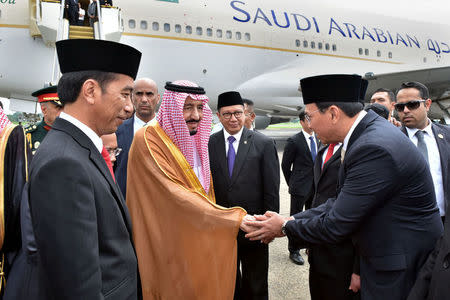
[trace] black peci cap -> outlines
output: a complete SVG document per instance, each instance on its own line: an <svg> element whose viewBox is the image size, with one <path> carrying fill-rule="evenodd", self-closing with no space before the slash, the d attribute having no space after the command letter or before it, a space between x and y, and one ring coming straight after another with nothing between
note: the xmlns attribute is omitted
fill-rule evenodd
<svg viewBox="0 0 450 300"><path fill-rule="evenodd" d="M304 104L307 104L321 102L360 102L361 100L362 77L358 75L332 74L334 75L323 75L304 78L300 80L301 90Z"/></svg>
<svg viewBox="0 0 450 300"><path fill-rule="evenodd" d="M360 102L364 102L365 96L368 86L368 80L364 79L361 79L360 96Z"/></svg>
<svg viewBox="0 0 450 300"><path fill-rule="evenodd" d="M218 98L217 110L221 110L219 109L226 106L239 105L244 105L243 101L239 92L233 91L228 91L230 92L226 92L219 95Z"/></svg>
<svg viewBox="0 0 450 300"><path fill-rule="evenodd" d="M61 72L65 73L83 71L99 71L123 74L131 77L135 80L138 71L141 57L141 52L130 46L114 42L102 40L76 39L64 40L56 42L56 46Z"/></svg>

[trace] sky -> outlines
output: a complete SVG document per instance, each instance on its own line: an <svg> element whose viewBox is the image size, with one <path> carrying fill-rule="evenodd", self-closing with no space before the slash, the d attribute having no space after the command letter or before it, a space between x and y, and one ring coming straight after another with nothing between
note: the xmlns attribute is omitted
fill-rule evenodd
<svg viewBox="0 0 450 300"><path fill-rule="evenodd" d="M446 0L381 0L372 1L364 0L346 0L342 1L328 0L323 0L333 5L337 5L341 7L351 7L364 9L365 11L370 10L374 12L379 12L380 14L417 20L422 20L426 22L431 21L450 25L450 1Z"/></svg>

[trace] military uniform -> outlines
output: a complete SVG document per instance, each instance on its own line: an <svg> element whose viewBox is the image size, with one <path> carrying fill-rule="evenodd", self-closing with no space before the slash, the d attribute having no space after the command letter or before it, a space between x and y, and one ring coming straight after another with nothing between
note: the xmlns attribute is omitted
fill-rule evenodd
<svg viewBox="0 0 450 300"><path fill-rule="evenodd" d="M43 120L37 124L31 125L25 128L26 137L33 154L33 156L35 152L46 135L47 133L51 128L50 126L46 124L44 120Z"/></svg>
<svg viewBox="0 0 450 300"><path fill-rule="evenodd" d="M33 154L34 155L37 149L48 132L51 128L51 126L45 123L44 118L42 121L36 124L29 126L25 128L26 137ZM56 105L62 107L62 105L57 94L57 86L51 86L44 88L34 92L32 95L33 97L37 97L39 103L46 102L51 102Z"/></svg>

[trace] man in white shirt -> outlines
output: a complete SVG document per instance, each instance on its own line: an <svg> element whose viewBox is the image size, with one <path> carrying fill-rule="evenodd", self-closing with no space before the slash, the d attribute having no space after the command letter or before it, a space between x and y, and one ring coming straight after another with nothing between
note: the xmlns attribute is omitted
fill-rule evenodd
<svg viewBox="0 0 450 300"><path fill-rule="evenodd" d="M85 10L81 7L81 3L78 3L79 9L78 26L83 26L84 24L85 14Z"/></svg>
<svg viewBox="0 0 450 300"><path fill-rule="evenodd" d="M326 203L291 217L284 217L269 211L263 216L255 216L259 221L249 221L245 224L259 228L246 235L249 239L270 242L273 238L286 236L302 246L319 245L335 243L351 238L359 255L361 286L361 299L405 299L413 285L418 273L442 232L442 225L434 197L432 179L426 162L417 149L403 133L372 111L364 112L360 94L363 81L359 75L348 75L334 74L304 78L300 81L303 100L306 106L306 118L321 141L328 144L342 142L341 161L338 177L337 197L329 199Z"/></svg>
<svg viewBox="0 0 450 300"><path fill-rule="evenodd" d="M303 211L303 206L306 209L310 208L314 194L314 180L313 176L314 162L317 154L318 146L318 142L313 132L305 118L305 113L303 109L298 116L302 127L301 131L288 139L284 149L281 167L291 196L290 215L294 215ZM297 247L291 242L288 243L289 257L295 264L303 265L304 261Z"/></svg>
<svg viewBox="0 0 450 300"><path fill-rule="evenodd" d="M156 118L156 108L160 100L160 95L156 84L151 78L142 78L135 81L132 97L135 112L134 116L124 122L118 129L116 133L117 137L118 147L122 149L121 155L117 157L115 165L115 177L124 197L126 197L127 169L128 154L135 134L138 130L146 125Z"/></svg>
<svg viewBox="0 0 450 300"><path fill-rule="evenodd" d="M450 130L448 126L432 123L427 115L431 105L431 101L427 87L419 82L407 82L402 84L397 94L397 102L395 106L403 126L401 129L418 148L428 163L433 181L436 200L443 222L446 214L446 208L450 199L450 180L449 176L450 152L449 148L450 144Z"/></svg>
<svg viewBox="0 0 450 300"><path fill-rule="evenodd" d="M279 162L274 140L260 133L245 128L244 104L239 93L234 91L219 94L217 108L217 114L224 128L223 130L211 135L208 147L212 177L216 196L217 204L230 208L237 206L243 207L250 214L263 214L267 209L279 211ZM268 299L268 246L259 242L251 242L244 238L244 232L240 231L237 239L238 243L237 276L235 294L235 299Z"/></svg>
<svg viewBox="0 0 450 300"><path fill-rule="evenodd" d="M21 214L22 234L22 250L16 264L12 266L11 275L4 299L130 299L137 300L140 284L128 210L121 193L101 153L105 151L100 136L113 133L124 120L127 112L132 110L131 93L142 53L129 46L104 40L64 40L55 43L62 75L58 84L58 94L64 109L39 147L31 163L29 181L25 187L21 204ZM111 54L107 58L101 56L106 50Z"/></svg>

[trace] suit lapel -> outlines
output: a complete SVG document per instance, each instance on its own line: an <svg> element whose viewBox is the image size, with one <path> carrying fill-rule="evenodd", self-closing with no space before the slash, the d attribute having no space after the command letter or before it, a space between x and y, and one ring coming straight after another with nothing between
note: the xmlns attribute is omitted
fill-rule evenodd
<svg viewBox="0 0 450 300"><path fill-rule="evenodd" d="M113 179L109 170L103 158L97 149L91 149L90 155L90 159L96 166L108 182L110 186L113 193L114 197L120 208L127 227L131 235L131 224L126 206L125 207L125 202L117 184Z"/></svg>
<svg viewBox="0 0 450 300"><path fill-rule="evenodd" d="M130 120L130 121L127 125L126 129L127 135L127 145L131 145L132 141L134 137L134 120L135 116L133 114L133 116ZM130 147L131 146L128 146L128 150Z"/></svg>
<svg viewBox="0 0 450 300"><path fill-rule="evenodd" d="M248 152L253 141L253 134L251 131L244 127L240 140L235 162L233 169L232 177L231 180L231 184L233 184L237 177L247 157Z"/></svg>
<svg viewBox="0 0 450 300"><path fill-rule="evenodd" d="M442 129L432 123L432 129L438 148L440 157L441 165L442 181L443 183L447 182L448 179L449 181L448 174L448 170L447 166L448 162L447 159L450 155L448 147L446 140L445 132L441 130ZM444 189L446 189L447 184L443 184ZM445 191L445 196L450 191Z"/></svg>
<svg viewBox="0 0 450 300"><path fill-rule="evenodd" d="M90 151L89 158L99 170L102 175L103 175L109 184L114 197L121 211L127 228L131 237L131 221L130 221L127 208L125 206L125 202L117 184L115 183L109 170L103 158L98 150L90 139L77 127L71 123L65 120L58 118L55 122L53 127L63 131L70 135L76 141L83 147Z"/></svg>
<svg viewBox="0 0 450 300"><path fill-rule="evenodd" d="M214 138L216 138L216 140L213 144L215 148L214 151L216 152L216 156L219 162L220 168L222 171L224 177L228 179L227 180L228 184L230 182L230 178L228 173L228 169L227 158L225 150L225 145L224 134L223 130L218 133Z"/></svg>
<svg viewBox="0 0 450 300"><path fill-rule="evenodd" d="M342 144L335 152L331 157L326 163L323 168L324 171L331 163L332 163L338 159L340 159L341 154Z"/></svg>

